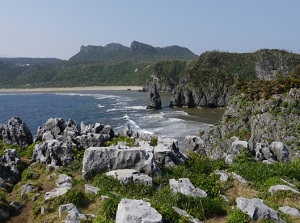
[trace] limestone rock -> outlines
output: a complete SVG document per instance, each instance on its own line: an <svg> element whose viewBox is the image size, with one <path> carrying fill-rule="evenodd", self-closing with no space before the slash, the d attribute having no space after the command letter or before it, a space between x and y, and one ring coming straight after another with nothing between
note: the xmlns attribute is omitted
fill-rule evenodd
<svg viewBox="0 0 300 223"><path fill-rule="evenodd" d="M59 207L58 214L59 218L61 217L62 213L62 212L67 211L68 213L67 217L66 218L63 222L66 223L80 223L80 219L82 219L86 220L87 218L74 204L70 203L68 204L62 205Z"/></svg>
<svg viewBox="0 0 300 223"><path fill-rule="evenodd" d="M88 180L93 178L95 174L107 172L112 170L123 169L134 169L140 172L147 174L153 174L159 171L158 167L157 167L152 153L148 153L148 152L138 147L129 147L125 149L118 149L115 145L110 147L91 147L85 150L83 161L82 175L85 180Z"/></svg>
<svg viewBox="0 0 300 223"><path fill-rule="evenodd" d="M12 117L8 122L7 124L2 126L2 132L1 134L3 139L6 144L17 144L24 148L28 147L29 145L33 143L33 140L31 132L25 123L18 117Z"/></svg>
<svg viewBox="0 0 300 223"><path fill-rule="evenodd" d="M147 109L161 109L162 104L161 102L161 98L158 91L157 86L157 81L155 77L152 82L149 85L149 90L148 96Z"/></svg>
<svg viewBox="0 0 300 223"><path fill-rule="evenodd" d="M98 193L100 190L100 188L92 186L93 185L85 184L85 193L88 194L96 194L94 195L98 194Z"/></svg>
<svg viewBox="0 0 300 223"><path fill-rule="evenodd" d="M51 199L52 198L61 196L67 192L70 188L68 187L63 187L59 188L56 188L50 191L45 193L44 199L47 200Z"/></svg>
<svg viewBox="0 0 300 223"><path fill-rule="evenodd" d="M229 177L226 171L218 170L217 171L216 169L215 174L220 175L220 181L225 182L227 182L229 178Z"/></svg>
<svg viewBox="0 0 300 223"><path fill-rule="evenodd" d="M273 141L270 146L270 149L273 153L276 159L276 160L281 161L288 161L289 159L289 152L285 145L282 142L278 141Z"/></svg>
<svg viewBox="0 0 300 223"><path fill-rule="evenodd" d="M195 218L187 213L187 212L177 207L172 207L174 211L180 215L180 216L184 216L184 217L188 218L191 223L201 223L201 221L200 221L196 218Z"/></svg>
<svg viewBox="0 0 300 223"><path fill-rule="evenodd" d="M161 223L163 222L162 216L153 208L149 202L146 202L142 200L124 199L122 199L120 203L118 205L116 216L116 223L130 223L134 222Z"/></svg>
<svg viewBox="0 0 300 223"><path fill-rule="evenodd" d="M231 173L231 174L233 178L239 181L239 183L243 184L247 184L247 182L243 177L239 175L234 172Z"/></svg>
<svg viewBox="0 0 300 223"><path fill-rule="evenodd" d="M12 201L10 204L10 206L17 210L18 211L22 209L24 205L16 201Z"/></svg>
<svg viewBox="0 0 300 223"><path fill-rule="evenodd" d="M279 218L278 213L278 212L272 209L263 203L263 200L256 198L249 199L241 197L237 197L239 198L236 198L237 207L245 213L249 215L248 216L256 221L257 220L268 219L272 220L276 222L284 222Z"/></svg>
<svg viewBox="0 0 300 223"><path fill-rule="evenodd" d="M282 206L284 207L279 207L279 211L283 212L284 213L292 215L294 217L300 217L300 211L299 213L298 209L290 207L291 206Z"/></svg>
<svg viewBox="0 0 300 223"><path fill-rule="evenodd" d="M207 193L204 191L198 188L195 188L194 186L188 178L180 178L177 182L175 179L171 179L170 178L169 183L171 190L175 193L181 193L188 196L197 197L207 197Z"/></svg>
<svg viewBox="0 0 300 223"><path fill-rule="evenodd" d="M19 165L21 162L21 160L15 149L8 149L4 151L4 154L1 158L0 156L0 176L4 181L8 181L14 184L21 180L21 173L19 169Z"/></svg>
<svg viewBox="0 0 300 223"><path fill-rule="evenodd" d="M36 185L29 183L22 186L21 194L21 198L22 197L26 194L31 192L37 189L38 188L37 185Z"/></svg>
<svg viewBox="0 0 300 223"><path fill-rule="evenodd" d="M205 146L205 144L203 140L198 136L186 136L184 140L184 153L192 152L196 152L203 155L206 155Z"/></svg>
<svg viewBox="0 0 300 223"><path fill-rule="evenodd" d="M290 191L296 194L300 194L298 193L300 192L291 187L286 185L274 185L270 187L268 191L270 193L273 195L275 193L279 191Z"/></svg>
<svg viewBox="0 0 300 223"><path fill-rule="evenodd" d="M40 144L36 144L34 149L32 158L32 162L39 162L47 164L51 164L55 166L64 166L72 162L73 161L73 157L71 147L71 145L57 140L50 140Z"/></svg>
<svg viewBox="0 0 300 223"><path fill-rule="evenodd" d="M55 181L56 186L60 188L65 187L71 188L72 186L72 178L69 176L65 174L60 174L56 180Z"/></svg>
<svg viewBox="0 0 300 223"><path fill-rule="evenodd" d="M75 140L75 141L79 149L86 149L90 147L97 147L104 146L104 144L105 142L110 140L111 139L109 135L110 134L108 134L89 133L86 133L88 134L77 136Z"/></svg>
<svg viewBox="0 0 300 223"><path fill-rule="evenodd" d="M124 185L132 183L139 183L152 186L152 177L149 176L145 174L139 172L133 169L121 169L119 170L114 170L106 173L107 176L113 177L118 180Z"/></svg>
<svg viewBox="0 0 300 223"><path fill-rule="evenodd" d="M35 142L40 141L42 141L43 134L48 131L51 132L54 138L54 139L58 139L61 135L62 136L65 129L67 125L66 125L65 121L61 118L51 118L47 120L47 121L42 127L38 127L37 132L34 138L34 140Z"/></svg>

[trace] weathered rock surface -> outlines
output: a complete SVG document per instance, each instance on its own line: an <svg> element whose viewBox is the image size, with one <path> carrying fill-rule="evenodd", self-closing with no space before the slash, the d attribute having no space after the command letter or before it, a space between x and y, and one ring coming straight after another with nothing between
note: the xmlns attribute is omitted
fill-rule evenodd
<svg viewBox="0 0 300 223"><path fill-rule="evenodd" d="M245 213L249 215L248 216L256 221L257 220L268 219L272 220L276 222L284 222L279 218L278 213L278 212L272 209L263 203L263 200L256 198L249 199L241 197L237 197L239 198L236 198L237 207Z"/></svg>
<svg viewBox="0 0 300 223"><path fill-rule="evenodd" d="M270 187L268 191L269 193L273 194L279 191L290 191L296 194L300 194L298 193L300 192L291 187L286 185L274 185Z"/></svg>
<svg viewBox="0 0 300 223"><path fill-rule="evenodd" d="M284 207L279 207L279 211L280 211L287 214L292 215L294 217L300 217L300 211L299 213L298 209L290 207L291 206L282 206Z"/></svg>
<svg viewBox="0 0 300 223"><path fill-rule="evenodd" d="M55 181L56 186L60 188L64 187L68 187L71 188L73 183L72 178L69 176L65 174L60 174L56 180Z"/></svg>
<svg viewBox="0 0 300 223"><path fill-rule="evenodd" d="M38 186L34 184L29 183L22 186L21 194L21 198L22 197L26 194L31 192L39 188L38 187Z"/></svg>
<svg viewBox="0 0 300 223"><path fill-rule="evenodd" d="M139 172L133 169L121 169L119 170L114 170L106 173L106 175L114 178L120 181L124 185L132 183L139 183L152 186L152 177L149 176L145 174Z"/></svg>
<svg viewBox="0 0 300 223"><path fill-rule="evenodd" d="M126 149L119 149L114 146L109 147L91 147L85 150L83 161L82 175L85 180L88 180L93 178L95 174L107 172L112 170L123 169L134 169L142 173L149 174L153 174L159 171L158 167L157 167L152 153L148 153L148 152L138 147L129 147Z"/></svg>
<svg viewBox="0 0 300 223"><path fill-rule="evenodd" d="M21 162L21 160L15 149L8 149L4 151L4 155L0 158L0 177L5 181L11 182L11 183L15 184L19 181L21 180L21 173L19 169L19 166Z"/></svg>
<svg viewBox="0 0 300 223"><path fill-rule="evenodd" d="M63 133L67 125L63 119L61 118L51 118L47 120L47 122L41 127L39 126L37 130L37 132L34 138L34 140L35 142L44 140L43 139L43 134L47 132L49 132L53 135L54 139L58 139L63 136Z"/></svg>
<svg viewBox="0 0 300 223"><path fill-rule="evenodd" d="M157 86L157 80L154 78L152 82L149 85L149 90L148 96L147 109L161 109L162 104L161 102L161 98L158 91Z"/></svg>
<svg viewBox="0 0 300 223"><path fill-rule="evenodd" d="M187 212L177 207L172 207L174 211L180 215L180 216L184 216L184 217L188 218L189 221L193 223L201 223L201 221L200 221L196 218L195 218L187 213Z"/></svg>
<svg viewBox="0 0 300 223"><path fill-rule="evenodd" d="M33 140L31 132L25 123L18 117L12 117L8 122L7 124L2 126L0 129L2 129L1 134L1 135L3 139L6 144L17 144L24 148L28 147L29 145L33 143Z"/></svg>
<svg viewBox="0 0 300 223"><path fill-rule="evenodd" d="M122 199L120 203L119 202L118 207L116 215L116 223L131 223L135 222L154 223L162 223L163 221L161 214L160 214L153 208L149 202L146 202L142 200Z"/></svg>
<svg viewBox="0 0 300 223"><path fill-rule="evenodd" d="M10 206L18 211L22 209L24 205L16 201L12 201L10 204Z"/></svg>
<svg viewBox="0 0 300 223"><path fill-rule="evenodd" d="M94 195L98 194L98 193L100 190L100 188L92 186L93 185L85 184L85 193L88 194L96 194Z"/></svg>
<svg viewBox="0 0 300 223"><path fill-rule="evenodd" d="M59 218L61 217L62 213L62 212L67 211L68 213L67 217L66 218L63 222L66 223L80 223L80 219L86 220L87 218L74 204L70 203L68 204L62 205L59 207L58 214Z"/></svg>
<svg viewBox="0 0 300 223"><path fill-rule="evenodd" d="M63 166L67 165L73 161L73 157L71 145L67 143L62 142L55 139L54 140L50 140L40 144L36 144L34 149L32 158L32 162L40 162L46 164L50 164L54 166Z"/></svg>
<svg viewBox="0 0 300 223"><path fill-rule="evenodd" d="M51 199L52 198L61 196L67 192L70 188L68 187L64 187L60 188L56 188L50 191L45 193L44 199L47 200Z"/></svg>
<svg viewBox="0 0 300 223"><path fill-rule="evenodd" d="M45 193L44 199L47 200L51 199L52 198L61 196L67 192L72 186L72 178L69 176L65 174L60 174L58 178L56 179L55 183L57 186L58 187L50 191Z"/></svg>
<svg viewBox="0 0 300 223"><path fill-rule="evenodd" d="M205 147L205 143L204 142L199 136L186 136L184 140L184 148L183 153L196 152L203 155L206 155Z"/></svg>
<svg viewBox="0 0 300 223"><path fill-rule="evenodd" d="M175 179L171 179L170 178L169 183L171 190L175 193L181 193L188 196L197 197L207 197L207 193L205 191L198 188L195 188L194 186L188 178L180 178L177 182Z"/></svg>

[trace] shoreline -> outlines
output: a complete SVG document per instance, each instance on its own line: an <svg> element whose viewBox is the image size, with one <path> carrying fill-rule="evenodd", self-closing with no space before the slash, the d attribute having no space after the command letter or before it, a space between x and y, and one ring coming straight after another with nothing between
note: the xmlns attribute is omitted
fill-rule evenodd
<svg viewBox="0 0 300 223"><path fill-rule="evenodd" d="M87 87L67 87L65 88L61 87L54 88L56 87L42 88L18 88L4 89L0 89L0 93L20 93L25 92L23 93L38 92L63 92L82 91L105 91L103 90L112 91L121 91L130 90L128 89L135 91L142 90L143 87L141 86L89 86Z"/></svg>

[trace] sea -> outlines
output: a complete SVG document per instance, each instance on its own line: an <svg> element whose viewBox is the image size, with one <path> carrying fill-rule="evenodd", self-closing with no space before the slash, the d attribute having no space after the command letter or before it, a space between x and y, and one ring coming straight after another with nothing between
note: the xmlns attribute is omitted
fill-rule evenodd
<svg viewBox="0 0 300 223"><path fill-rule="evenodd" d="M45 93L0 93L0 124L6 124L11 117L16 116L20 117L26 124L34 136L39 126L42 126L50 118L62 118L66 121L72 119L78 123L83 122L87 124L99 123L112 126L114 131L118 132L122 130L125 124L129 124L132 129L141 133L147 133L162 137L169 137L177 139L181 145L186 135L197 135L202 131L208 128L210 124L214 124L219 120L223 113L224 109L201 109L197 108L193 109L183 108L169 108L171 94L162 92L161 94L162 102L162 109L158 110L146 110L148 93L135 91L102 91L59 92Z"/></svg>

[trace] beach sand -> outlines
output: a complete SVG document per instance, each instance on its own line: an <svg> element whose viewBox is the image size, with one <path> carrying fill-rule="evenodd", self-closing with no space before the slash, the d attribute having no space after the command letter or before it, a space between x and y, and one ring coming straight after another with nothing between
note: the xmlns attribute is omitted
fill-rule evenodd
<svg viewBox="0 0 300 223"><path fill-rule="evenodd" d="M93 91L106 90L110 91L115 90L134 90L132 91L142 90L142 86L90 86L88 87L84 87L56 88L26 88L6 89L0 89L0 93L17 93L22 92L26 93L35 92L65 92L84 91Z"/></svg>

